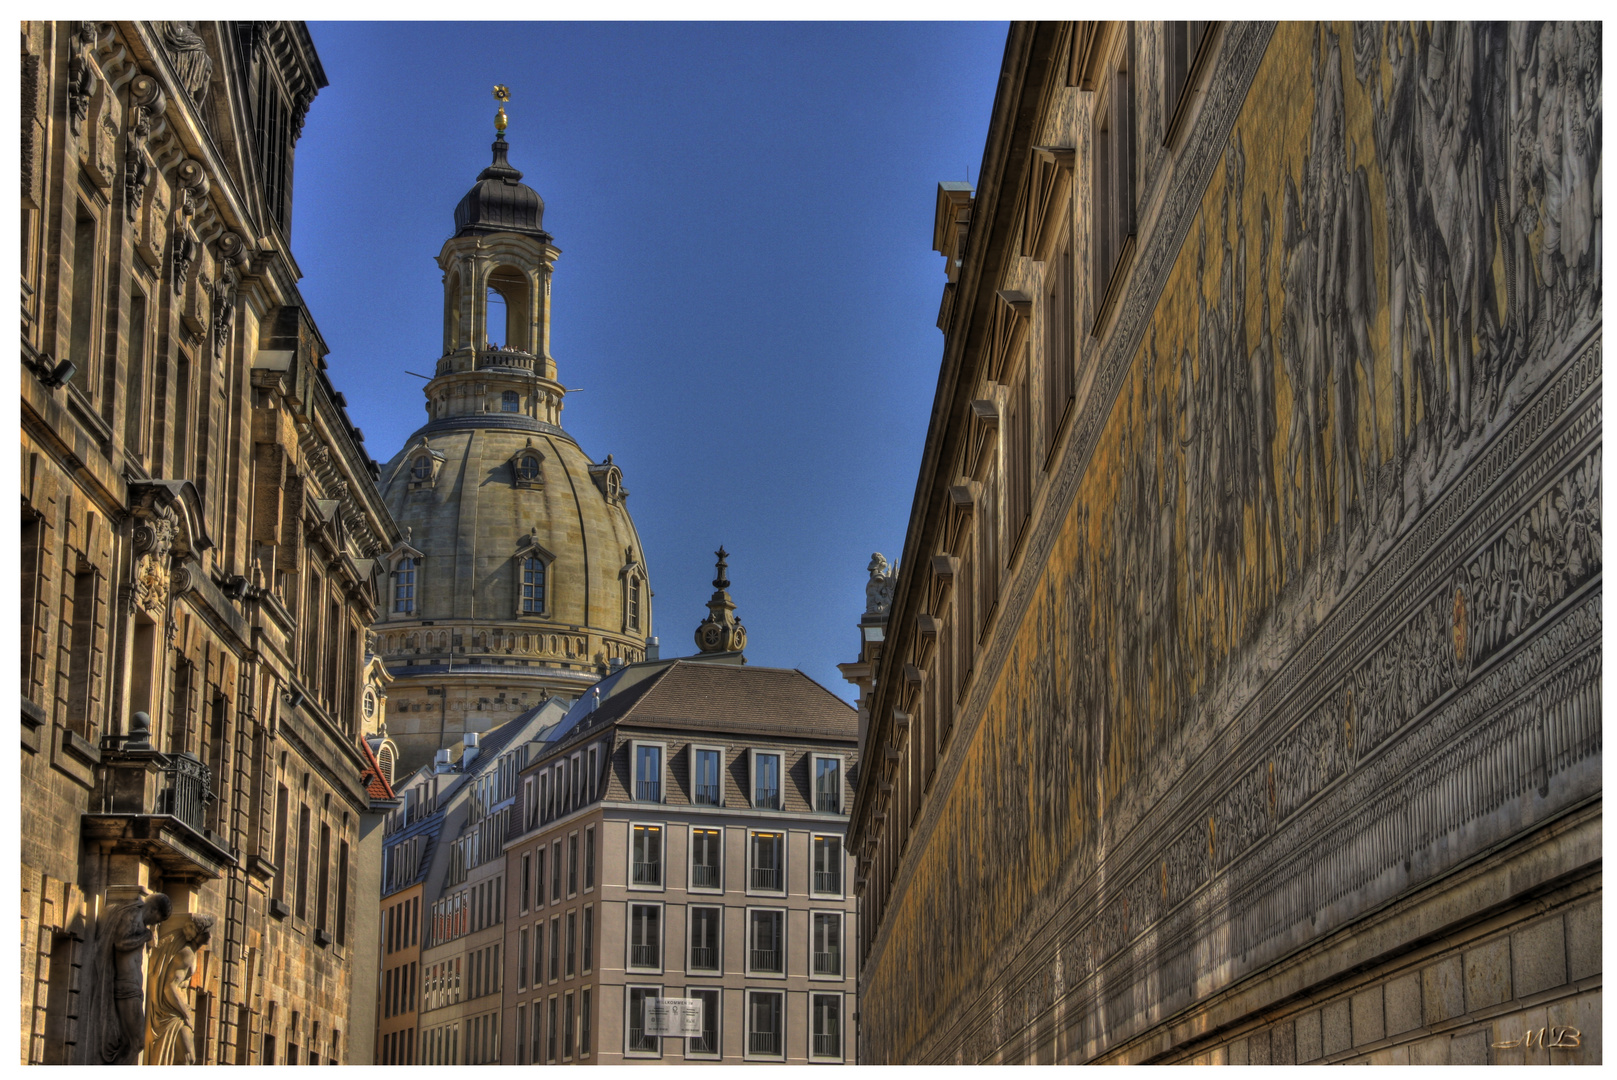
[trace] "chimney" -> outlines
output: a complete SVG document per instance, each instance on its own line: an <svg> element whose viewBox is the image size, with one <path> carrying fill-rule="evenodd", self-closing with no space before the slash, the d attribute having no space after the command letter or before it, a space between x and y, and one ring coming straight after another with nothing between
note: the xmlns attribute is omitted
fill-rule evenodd
<svg viewBox="0 0 1617 1080"><path fill-rule="evenodd" d="M446 748L437 750L434 760L434 772L439 773L447 771L451 768L450 750Z"/></svg>
<svg viewBox="0 0 1617 1080"><path fill-rule="evenodd" d="M655 636L647 638L645 644L645 660L650 661L660 660L660 655L659 638Z"/></svg>

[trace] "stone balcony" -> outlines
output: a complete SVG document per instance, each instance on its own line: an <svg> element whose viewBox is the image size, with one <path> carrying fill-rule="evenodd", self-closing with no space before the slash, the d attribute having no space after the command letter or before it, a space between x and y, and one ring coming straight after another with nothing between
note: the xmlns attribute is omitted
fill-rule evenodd
<svg viewBox="0 0 1617 1080"><path fill-rule="evenodd" d="M459 372L500 369L523 371L533 373L537 371L537 358L534 354L512 349L486 349L473 351L464 350L446 355L437 362L435 375L442 376Z"/></svg>
<svg viewBox="0 0 1617 1080"><path fill-rule="evenodd" d="M145 714L138 714L130 736L104 739L94 809L82 816L83 836L103 844L112 855L138 855L160 865L166 877L208 879L219 877L227 867L237 865L238 858L228 841L207 828L208 806L215 800L208 766L191 754L166 755L152 749Z"/></svg>

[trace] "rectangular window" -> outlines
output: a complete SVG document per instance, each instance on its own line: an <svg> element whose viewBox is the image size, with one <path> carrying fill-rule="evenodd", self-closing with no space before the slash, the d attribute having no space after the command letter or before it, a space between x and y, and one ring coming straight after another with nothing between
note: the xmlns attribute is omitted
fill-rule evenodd
<svg viewBox="0 0 1617 1080"><path fill-rule="evenodd" d="M748 1055L753 1056L780 1058L784 1056L784 994L777 991L748 991Z"/></svg>
<svg viewBox="0 0 1617 1080"><path fill-rule="evenodd" d="M144 422L147 351L147 299L145 294L132 286L130 298L127 376L126 388L125 445L137 454L145 450L146 440Z"/></svg>
<svg viewBox="0 0 1617 1080"><path fill-rule="evenodd" d="M307 919L307 910L309 867L309 855L311 824L311 813L308 804L303 804L300 810L298 842L299 863L297 877L296 916L300 919Z"/></svg>
<svg viewBox="0 0 1617 1080"><path fill-rule="evenodd" d="M553 995L548 1001L547 1046L547 1060L552 1063L556 1061L557 1053L557 998Z"/></svg>
<svg viewBox="0 0 1617 1080"><path fill-rule="evenodd" d="M1192 74L1203 44L1207 39L1211 23L1204 21L1169 21L1164 24L1165 80L1165 104L1167 112L1164 129L1164 144L1169 143L1186 109Z"/></svg>
<svg viewBox="0 0 1617 1080"><path fill-rule="evenodd" d="M1128 39L1117 64L1106 76L1105 94L1095 119L1093 194L1093 277L1097 298L1095 309L1095 333L1110 304L1110 287L1124 251L1135 230L1134 87L1132 76L1133 28L1128 29Z"/></svg>
<svg viewBox="0 0 1617 1080"><path fill-rule="evenodd" d="M1006 465L1009 482L1007 492L1007 534L1012 552L1031 513L1031 454L1029 377L1024 346L1022 358L1012 379L1007 406L1006 439ZM943 648L941 638L938 647Z"/></svg>
<svg viewBox="0 0 1617 1080"><path fill-rule="evenodd" d="M1059 430L1074 396L1076 359L1073 329L1076 316L1076 299L1070 246L1063 242L1055 256L1047 265L1048 287L1045 292L1045 405L1046 459L1054 451Z"/></svg>
<svg viewBox="0 0 1617 1080"><path fill-rule="evenodd" d="M591 1052L592 1017L591 1012L591 990L587 987L581 990L579 1020L580 1029L579 1038L579 1057L588 1057Z"/></svg>
<svg viewBox="0 0 1617 1080"><path fill-rule="evenodd" d="M340 843L339 852L337 891L336 940L339 944L346 944L346 929L348 909L348 881L349 843L345 840Z"/></svg>
<svg viewBox="0 0 1617 1080"><path fill-rule="evenodd" d="M545 923L541 921L534 925L532 982L535 987L542 985L544 978L544 935Z"/></svg>
<svg viewBox="0 0 1617 1080"><path fill-rule="evenodd" d="M563 999L563 1045L562 1054L563 1060L571 1060L573 1053L574 1029L574 1007L575 1003L573 994L568 992Z"/></svg>
<svg viewBox="0 0 1617 1080"><path fill-rule="evenodd" d="M691 833L691 854L690 889L722 889L721 867L722 863L722 832L716 829L692 828Z"/></svg>
<svg viewBox="0 0 1617 1080"><path fill-rule="evenodd" d="M541 1002L536 1000L532 1006L532 1025L530 1059L532 1063L538 1064L543 1062L542 1025Z"/></svg>
<svg viewBox="0 0 1617 1080"><path fill-rule="evenodd" d="M784 912L779 910L748 910L748 974L784 974L785 968L784 937Z"/></svg>
<svg viewBox="0 0 1617 1080"><path fill-rule="evenodd" d="M719 1057L721 1044L719 1034L721 1006L721 991L717 988L691 989L687 988L687 997L696 998L702 1002L702 1035L698 1038L687 1040L686 1057Z"/></svg>
<svg viewBox="0 0 1617 1080"><path fill-rule="evenodd" d="M751 836L751 869L750 888L755 891L784 892L784 860L785 834L778 832L754 832Z"/></svg>
<svg viewBox="0 0 1617 1080"><path fill-rule="evenodd" d="M628 966L632 968L649 969L660 969L662 964L660 926L661 906L656 904L631 904L630 909L630 926Z"/></svg>
<svg viewBox="0 0 1617 1080"><path fill-rule="evenodd" d="M811 994L812 1032L811 1057L826 1059L841 1059L842 1053L840 1014L842 999L841 994Z"/></svg>
<svg viewBox="0 0 1617 1080"><path fill-rule="evenodd" d="M753 804L755 808L781 810L780 771L780 754L765 753L754 750L753 755Z"/></svg>
<svg viewBox="0 0 1617 1080"><path fill-rule="evenodd" d="M577 895L578 890L579 838L577 833L573 833L568 838L567 891L569 896Z"/></svg>
<svg viewBox="0 0 1617 1080"><path fill-rule="evenodd" d="M551 919L550 932L549 979L553 981L557 980L560 976L560 916Z"/></svg>
<svg viewBox="0 0 1617 1080"><path fill-rule="evenodd" d="M825 813L840 813L842 798L841 759L829 757L816 757L813 759L815 774L815 811Z"/></svg>
<svg viewBox="0 0 1617 1080"><path fill-rule="evenodd" d="M721 969L721 925L722 909L718 907L690 907L689 911L690 933L690 954L688 969L694 971L718 973Z"/></svg>
<svg viewBox="0 0 1617 1080"><path fill-rule="evenodd" d="M596 836L595 828L591 826L585 830L584 857L584 888L586 892L594 888L595 883L596 863L596 848L595 844Z"/></svg>
<svg viewBox="0 0 1617 1080"><path fill-rule="evenodd" d="M546 848L541 844L535 851L534 887L535 907L544 903L545 883Z"/></svg>
<svg viewBox="0 0 1617 1080"><path fill-rule="evenodd" d="M836 977L840 978L842 973L841 914L836 912L813 912L811 974L815 976Z"/></svg>
<svg viewBox="0 0 1617 1080"><path fill-rule="evenodd" d="M817 894L837 896L842 893L841 874L843 859L841 838L836 836L814 836L813 841L813 891Z"/></svg>
<svg viewBox="0 0 1617 1080"><path fill-rule="evenodd" d="M516 1033L517 1065L526 1064L527 1039L526 1016L526 1004L518 1004L516 1008Z"/></svg>
<svg viewBox="0 0 1617 1080"><path fill-rule="evenodd" d="M530 908L530 890L531 858L529 854L524 854L521 859L520 911L525 913Z"/></svg>
<svg viewBox="0 0 1617 1080"><path fill-rule="evenodd" d="M551 899L553 903L561 901L563 881L562 872L562 853L561 842L558 838L551 846L551 866L552 888Z"/></svg>
<svg viewBox="0 0 1617 1080"><path fill-rule="evenodd" d="M598 795L598 787L600 774L599 763L599 744L590 746L587 753L588 773L587 781L590 802L594 802Z"/></svg>
<svg viewBox="0 0 1617 1080"><path fill-rule="evenodd" d="M626 1052L630 1054L660 1054L661 1044L659 1037L647 1035L645 1031L646 1010L648 1002L660 997L660 987L629 987L628 991Z"/></svg>
<svg viewBox="0 0 1617 1080"><path fill-rule="evenodd" d="M329 902L331 830L329 824L321 824L318 853L316 912L316 925L321 931L329 928L328 918Z"/></svg>
<svg viewBox="0 0 1617 1080"><path fill-rule="evenodd" d="M637 745L635 749L635 798L641 801L662 802L662 746Z"/></svg>
<svg viewBox="0 0 1617 1080"><path fill-rule="evenodd" d="M582 936L582 966L585 973L592 971L593 965L594 907L586 906L583 911Z"/></svg>
<svg viewBox="0 0 1617 1080"><path fill-rule="evenodd" d="M81 204L77 208L72 259L70 340L68 356L77 367L71 382L88 396L92 391L94 381L91 364L94 341L93 324L97 304L95 274L97 262L97 223L93 214Z"/></svg>
<svg viewBox="0 0 1617 1080"><path fill-rule="evenodd" d="M715 749L694 749L693 756L692 800L694 804L715 806L722 805L721 788L722 752Z"/></svg>
<svg viewBox="0 0 1617 1080"><path fill-rule="evenodd" d="M525 989L528 984L529 940L529 931L527 927L521 927L519 934L518 990Z"/></svg>
<svg viewBox="0 0 1617 1080"><path fill-rule="evenodd" d="M634 825L631 829L631 851L632 865L631 884L643 886L661 886L663 882L662 871L662 827L651 825Z"/></svg>
<svg viewBox="0 0 1617 1080"><path fill-rule="evenodd" d="M569 912L566 917L566 976L570 978L576 974L577 938L577 912Z"/></svg>

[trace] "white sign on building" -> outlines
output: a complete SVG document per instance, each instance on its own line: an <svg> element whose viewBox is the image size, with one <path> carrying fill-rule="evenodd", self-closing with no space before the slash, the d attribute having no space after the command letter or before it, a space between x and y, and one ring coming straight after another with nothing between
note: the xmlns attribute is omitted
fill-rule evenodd
<svg viewBox="0 0 1617 1080"><path fill-rule="evenodd" d="M695 998L651 998L645 1000L644 1032L648 1036L658 1036L688 1038L700 1038L703 1030L703 1000Z"/></svg>

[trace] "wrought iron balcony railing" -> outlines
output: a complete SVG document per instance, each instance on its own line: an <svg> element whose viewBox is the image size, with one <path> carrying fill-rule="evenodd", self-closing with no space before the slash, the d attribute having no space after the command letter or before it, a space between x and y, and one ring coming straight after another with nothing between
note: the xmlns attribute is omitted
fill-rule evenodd
<svg viewBox="0 0 1617 1080"><path fill-rule="evenodd" d="M813 955L813 973L817 975L841 975L840 952L833 952L816 951Z"/></svg>
<svg viewBox="0 0 1617 1080"><path fill-rule="evenodd" d="M841 1052L839 1033L813 1034L813 1052L816 1057L839 1057Z"/></svg>
<svg viewBox="0 0 1617 1080"><path fill-rule="evenodd" d="M749 1037L749 1052L754 1054L767 1055L780 1055L780 1039L778 1033L770 1031L752 1031Z"/></svg>
<svg viewBox="0 0 1617 1080"><path fill-rule="evenodd" d="M719 788L717 784L698 784L695 786L694 799L695 803L701 805L719 805Z"/></svg>
<svg viewBox="0 0 1617 1080"><path fill-rule="evenodd" d="M633 862L632 879L634 884L656 885L661 883L660 862L647 862L638 860Z"/></svg>
<svg viewBox="0 0 1617 1080"><path fill-rule="evenodd" d="M814 887L816 892L834 894L841 892L840 881L840 874L835 871L828 872L822 871L814 871Z"/></svg>
<svg viewBox="0 0 1617 1080"><path fill-rule="evenodd" d="M781 876L779 868L767 867L753 867L751 874L752 888L756 890L777 891L781 890Z"/></svg>
<svg viewBox="0 0 1617 1080"><path fill-rule="evenodd" d="M690 968L694 970L711 971L717 970L717 957L715 948L705 947L691 947Z"/></svg>
<svg viewBox="0 0 1617 1080"><path fill-rule="evenodd" d="M718 888L720 884L720 871L718 866L697 864L692 866L691 875L691 886L698 888Z"/></svg>
<svg viewBox="0 0 1617 1080"><path fill-rule="evenodd" d="M660 949L654 945L643 945L635 944L630 947L630 958L631 966L644 968L660 966Z"/></svg>
<svg viewBox="0 0 1617 1080"><path fill-rule="evenodd" d="M636 798L641 801L661 802L661 786L659 781L648 781L642 780L636 782Z"/></svg>
<svg viewBox="0 0 1617 1080"><path fill-rule="evenodd" d="M778 972L782 970L781 964L782 952L777 949L768 950L752 949L750 953L751 967L754 972Z"/></svg>

